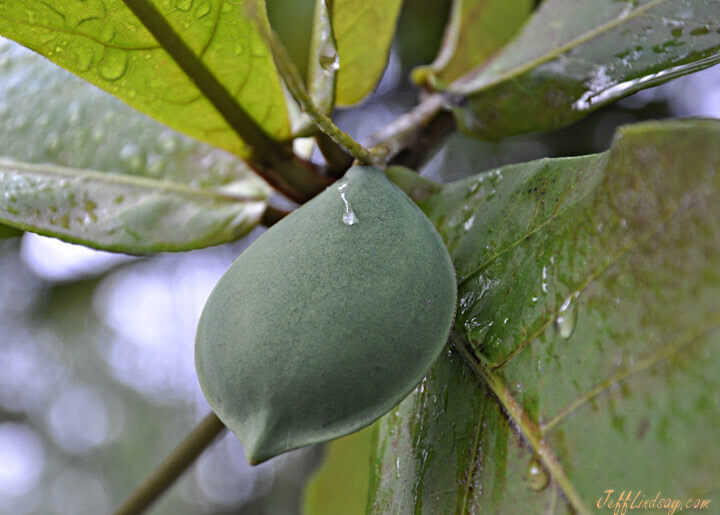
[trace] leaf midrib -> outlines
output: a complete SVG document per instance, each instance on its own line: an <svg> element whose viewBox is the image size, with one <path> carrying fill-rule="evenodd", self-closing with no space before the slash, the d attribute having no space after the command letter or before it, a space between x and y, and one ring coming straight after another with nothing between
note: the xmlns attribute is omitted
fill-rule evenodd
<svg viewBox="0 0 720 515"><path fill-rule="evenodd" d="M280 145L265 132L236 101L229 91L222 85L218 79L195 54L180 36L152 4L146 0L122 0L125 5L138 19L186 75L197 87L237 135L259 155L276 162L291 157L291 153L284 145Z"/></svg>
<svg viewBox="0 0 720 515"><path fill-rule="evenodd" d="M485 83L476 90L464 85L474 82L475 78L482 75L482 67L478 73L477 69L452 83L449 90L464 94L476 94L513 79L539 66L556 58L572 49L585 43L619 26L626 21L631 20L651 9L663 4L669 0L652 0L652 1L630 12L625 16L615 18L575 38L547 53L523 65L518 66L499 75L494 79ZM488 63L480 65L484 68Z"/></svg>
<svg viewBox="0 0 720 515"><path fill-rule="evenodd" d="M198 188L175 182L135 176L89 170L22 163L0 160L0 172L17 173L32 173L53 176L58 178L69 178L79 180L87 180L140 188L149 190L178 193L189 197L203 197L225 202L260 202L266 200L266 195L235 195L214 189Z"/></svg>

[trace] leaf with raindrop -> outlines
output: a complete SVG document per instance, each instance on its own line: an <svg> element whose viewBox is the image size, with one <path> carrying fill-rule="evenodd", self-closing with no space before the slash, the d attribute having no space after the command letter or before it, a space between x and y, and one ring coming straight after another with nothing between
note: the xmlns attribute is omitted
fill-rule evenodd
<svg viewBox="0 0 720 515"><path fill-rule="evenodd" d="M328 0L333 34L337 48L337 60L338 70L336 96L338 105L347 106L359 102L375 88L387 63L396 23L402 2L401 0ZM335 57L326 59L326 66L335 67Z"/></svg>
<svg viewBox="0 0 720 515"><path fill-rule="evenodd" d="M27 46L59 65L116 96L142 112L188 135L244 157L250 152L247 144L260 130L276 140L289 138L290 131L283 90L266 42L262 36L267 24L263 1L249 0L239 3L216 0L174 0L170 2L141 2L126 0L107 0L102 2L13 2L0 4L0 34ZM148 12L142 24L134 14L130 6ZM143 23L155 30L155 38ZM223 104L222 117L216 108Z"/></svg>
<svg viewBox="0 0 720 515"><path fill-rule="evenodd" d="M49 62L41 56L4 39L0 44L0 88L3 93L0 102L0 155L10 156L17 161L33 163L49 163L79 169L83 168L164 180L202 187L226 185L238 181L251 181L255 176L244 162L228 153L173 131L136 111L112 96Z"/></svg>
<svg viewBox="0 0 720 515"><path fill-rule="evenodd" d="M584 157L549 159L508 166L453 183L419 203L441 232L454 260L459 286L459 303L451 345L418 388L380 423L371 487L371 509L376 513L410 510L425 513L470 512L507 513L588 512L608 489L640 491L651 499L658 491L670 498L715 498L720 492L720 449L715 445L720 424L720 267L720 122L705 120L642 123L620 129L609 152Z"/></svg>
<svg viewBox="0 0 720 515"><path fill-rule="evenodd" d="M601 106L635 92L708 67L720 61L720 3L697 0L548 0L543 2L519 35L492 60L449 86L446 91L460 126L467 133L486 138L492 138L535 131L548 130L568 125Z"/></svg>
<svg viewBox="0 0 720 515"><path fill-rule="evenodd" d="M311 42L307 84L309 93L317 106L326 114L330 114L334 106L337 74L339 67L339 58L330 22L329 12L327 8L327 0L317 0L316 4L313 31Z"/></svg>
<svg viewBox="0 0 720 515"><path fill-rule="evenodd" d="M269 188L254 180L233 183L223 188L214 189L200 188L148 178L5 161L0 161L0 222L18 228L101 249L134 254L154 252L192 250L239 239L257 225L265 209Z"/></svg>

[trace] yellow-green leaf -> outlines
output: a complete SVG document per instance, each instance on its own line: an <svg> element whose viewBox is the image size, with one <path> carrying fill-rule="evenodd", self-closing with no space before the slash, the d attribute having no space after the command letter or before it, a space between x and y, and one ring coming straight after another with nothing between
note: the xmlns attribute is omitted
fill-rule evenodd
<svg viewBox="0 0 720 515"><path fill-rule="evenodd" d="M460 77L488 59L511 39L531 12L534 2L530 0L455 0L452 7L450 23L447 25L442 46L436 59L431 65L418 68L413 71L413 79L421 85L438 81L448 83Z"/></svg>
<svg viewBox="0 0 720 515"><path fill-rule="evenodd" d="M56 63L118 97L139 110L182 132L242 156L248 155L249 149L238 136L238 126L231 128L227 119L218 112L215 93L202 85L202 81L182 68L172 55L180 46L188 49L205 74L228 93L226 107L249 116L250 131L259 128L276 140L289 137L289 126L282 87L267 44L263 37L267 22L262 0L249 0L239 3L222 0L153 0L142 7L152 11L151 20L165 26L167 37L156 39L127 6L131 3L118 0L89 0L81 3L51 0L42 2L3 2L0 6L0 33L40 53Z"/></svg>
<svg viewBox="0 0 720 515"><path fill-rule="evenodd" d="M332 28L336 41L340 67L338 71L336 97L338 105L351 105L357 103L373 90L381 76L387 61L402 0L330 0Z"/></svg>
<svg viewBox="0 0 720 515"><path fill-rule="evenodd" d="M326 450L327 455L323 464L313 477L306 489L303 510L304 515L363 515L366 511L371 455L376 428L372 425L360 431L328 443Z"/></svg>

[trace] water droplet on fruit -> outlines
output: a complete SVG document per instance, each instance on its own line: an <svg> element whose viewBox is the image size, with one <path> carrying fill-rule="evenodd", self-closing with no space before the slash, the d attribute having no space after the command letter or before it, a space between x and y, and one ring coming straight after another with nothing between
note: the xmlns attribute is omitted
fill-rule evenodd
<svg viewBox="0 0 720 515"><path fill-rule="evenodd" d="M338 185L338 191L340 192L340 196L344 204L344 211L342 216L342 220L345 225L349 226L354 225L358 221L357 217L353 211L346 197L346 193L347 183L344 182Z"/></svg>

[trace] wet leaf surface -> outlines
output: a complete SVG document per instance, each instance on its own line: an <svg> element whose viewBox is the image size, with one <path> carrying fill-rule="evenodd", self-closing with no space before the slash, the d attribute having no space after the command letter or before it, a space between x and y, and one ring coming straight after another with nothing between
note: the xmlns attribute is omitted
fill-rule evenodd
<svg viewBox="0 0 720 515"><path fill-rule="evenodd" d="M558 128L581 118L594 109L634 92L710 66L720 61L720 3L701 0L548 0L542 4L518 36L486 66L450 85L449 91L460 126L468 133L487 138Z"/></svg>
<svg viewBox="0 0 720 515"><path fill-rule="evenodd" d="M258 188L256 181L238 182L219 190L202 189L164 181L123 175L1 161L0 166L0 222L22 229L101 249L134 254L153 252L191 250L238 239L258 224L266 205L267 188Z"/></svg>
<svg viewBox="0 0 720 515"><path fill-rule="evenodd" d="M246 156L249 150L210 101L211 91L197 85L197 78L186 74L168 52L174 41L158 41L137 19L122 0L95 0L90 2L21 2L5 3L0 6L0 33L34 50L63 67L116 96L139 110L184 133L239 155ZM238 109L244 111L268 134L279 140L289 136L289 127L283 91L267 44L262 36L267 24L263 3L258 0L249 0L240 4L226 0L175 0L171 2L152 2L174 35L201 61L201 65L231 94L233 105L227 105L227 110Z"/></svg>
<svg viewBox="0 0 720 515"><path fill-rule="evenodd" d="M74 168L83 168L171 181L196 186L217 186L250 179L251 171L242 161L226 152L180 134L141 114L115 98L11 41L3 40L0 45L0 155L19 161L34 163L49 163Z"/></svg>
<svg viewBox="0 0 720 515"><path fill-rule="evenodd" d="M414 393L382 420L371 486L373 511L532 513L590 512L611 488L616 500L622 490L632 490L639 501L659 496L674 499L714 498L720 478L720 449L715 445L720 418L720 272L720 122L706 120L635 124L621 129L608 153L578 158L548 159L496 169L449 185L421 205L438 227L454 257L459 283L459 306L451 346Z"/></svg>
<svg viewBox="0 0 720 515"><path fill-rule="evenodd" d="M456 0L453 4L450 22L446 29L441 49L434 62L430 65L421 67L413 71L413 79L421 85L427 83L439 85L458 79L489 58L511 39L531 12L533 5L532 1L527 0L508 2L504 0Z"/></svg>
<svg viewBox="0 0 720 515"><path fill-rule="evenodd" d="M339 61L336 92L337 105L345 106L357 103L370 93L375 87L385 68L395 30L395 26L402 2L398 0L329 0L332 28L337 46Z"/></svg>

